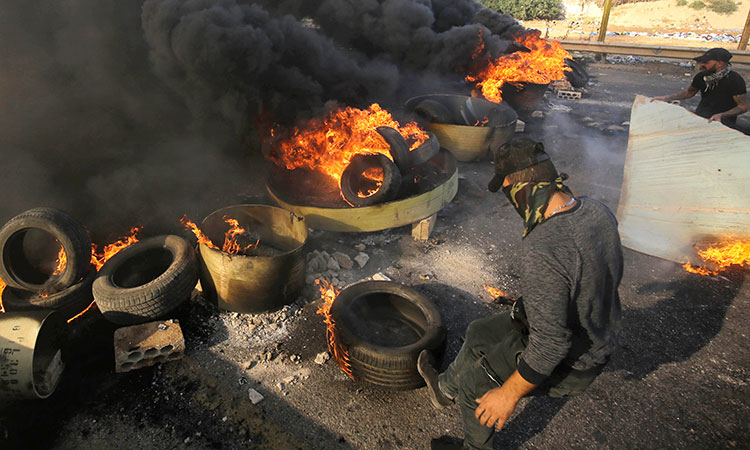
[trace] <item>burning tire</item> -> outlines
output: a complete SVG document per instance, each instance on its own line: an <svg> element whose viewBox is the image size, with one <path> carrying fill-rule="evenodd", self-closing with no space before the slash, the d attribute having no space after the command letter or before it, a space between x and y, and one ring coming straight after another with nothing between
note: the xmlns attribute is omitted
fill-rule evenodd
<svg viewBox="0 0 750 450"><path fill-rule="evenodd" d="M60 292L43 297L28 291L23 291L13 288L9 288L3 291L2 296L2 302L4 307L9 311L24 311L42 309L50 309L58 311L63 318L68 319L79 313L88 307L93 300L92 287L93 282L97 274L92 268L82 281Z"/></svg>
<svg viewBox="0 0 750 450"><path fill-rule="evenodd" d="M198 280L198 266L195 252L186 240L174 235L166 235L146 239L122 250L105 263L93 284L93 294L98 306L105 318L117 324L124 325L137 324L160 318L171 311L188 298Z"/></svg>
<svg viewBox="0 0 750 450"><path fill-rule="evenodd" d="M367 206L388 201L395 198L399 190L401 182L400 172L396 166L386 155L379 154L358 154L353 157L341 176L341 192L347 202L354 206ZM373 173L382 176L379 187L374 179L369 175Z"/></svg>
<svg viewBox="0 0 750 450"><path fill-rule="evenodd" d="M424 382L417 370L417 359L420 352L426 348L439 355L445 340L445 330L440 313L428 298L406 286L386 281L366 281L347 288L338 295L331 308L331 314L335 322L338 335L348 352L352 373L355 379L379 388L394 390L410 390L423 386Z"/></svg>
<svg viewBox="0 0 750 450"><path fill-rule="evenodd" d="M417 104L413 109L414 113L425 119L429 122L438 123L455 123L454 116L449 109L437 100L429 99L424 99Z"/></svg>
<svg viewBox="0 0 750 450"><path fill-rule="evenodd" d="M412 167L415 167L423 164L437 155L440 150L440 144L438 138L432 133L428 133L429 137L424 143L410 152Z"/></svg>
<svg viewBox="0 0 750 450"><path fill-rule="evenodd" d="M570 58L566 58L565 61L566 66L572 70L565 72L566 78L571 85L576 88L580 88L585 86L589 80L589 76L587 72L580 63Z"/></svg>
<svg viewBox="0 0 750 450"><path fill-rule="evenodd" d="M382 126L375 129L383 138L389 146L390 150L390 154L395 164L399 169L401 173L406 173L412 166L409 145L399 131L390 127Z"/></svg>
<svg viewBox="0 0 750 450"><path fill-rule="evenodd" d="M12 218L0 230L0 277L11 287L36 293L53 294L65 290L84 277L89 269L92 251L90 238L85 228L74 218L63 211L47 207L31 209ZM56 273L60 245L66 258L65 266L60 273Z"/></svg>

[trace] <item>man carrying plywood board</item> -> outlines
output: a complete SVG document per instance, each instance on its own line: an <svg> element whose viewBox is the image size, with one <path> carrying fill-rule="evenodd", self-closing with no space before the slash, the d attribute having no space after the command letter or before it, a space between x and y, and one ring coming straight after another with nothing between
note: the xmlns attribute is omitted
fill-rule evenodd
<svg viewBox="0 0 750 450"><path fill-rule="evenodd" d="M745 82L741 75L732 70L732 66L729 62L732 57L730 52L722 48L714 48L707 51L703 55L693 58L703 70L694 77L690 86L685 90L675 94L654 98L653 100L669 102L694 97L697 92L701 91L701 100L696 110L696 114L702 117L707 118L709 122L720 121L725 125L736 128L737 116L749 111L748 105Z"/></svg>
<svg viewBox="0 0 750 450"><path fill-rule="evenodd" d="M662 102L653 102L648 97L637 95L631 113L630 130L623 182L617 215L623 245L638 251L676 262L702 263L695 249L729 236L740 238L750 236L750 196L746 193L750 182L750 138L717 122L710 122L678 106Z"/></svg>

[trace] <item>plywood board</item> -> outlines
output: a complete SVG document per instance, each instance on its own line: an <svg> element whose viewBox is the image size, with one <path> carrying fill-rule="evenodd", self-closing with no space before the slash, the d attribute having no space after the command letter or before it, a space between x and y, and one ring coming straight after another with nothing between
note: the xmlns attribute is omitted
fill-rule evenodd
<svg viewBox="0 0 750 450"><path fill-rule="evenodd" d="M747 238L750 234L750 137L716 122L711 123L679 106L661 102L651 102L650 98L638 95L635 99L631 113L630 130L623 182L617 215L623 245L631 249L676 262L702 263L696 252L696 247L719 241L726 236Z"/></svg>

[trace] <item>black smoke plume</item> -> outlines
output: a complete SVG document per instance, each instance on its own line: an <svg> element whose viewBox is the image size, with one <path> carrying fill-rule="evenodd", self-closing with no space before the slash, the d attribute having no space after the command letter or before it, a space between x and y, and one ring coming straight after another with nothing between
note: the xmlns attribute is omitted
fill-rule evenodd
<svg viewBox="0 0 750 450"><path fill-rule="evenodd" d="M32 2L0 1L0 153L4 175L0 182L0 223L23 210L38 206L60 207L74 214L97 235L109 239L137 224L144 225L144 234L180 231L177 221L184 213L197 220L212 210L243 199L245 193L261 193L264 167L258 151L259 136L253 123L260 115L285 124L320 113L328 102L363 107L375 102L397 109L408 96L426 91L461 87L461 67L467 65L483 31L486 54L499 55L512 49L507 38L519 26L508 16L485 10L473 1L342 0L262 2L226 0L148 0L144 3L107 0L39 0Z"/></svg>
<svg viewBox="0 0 750 450"><path fill-rule="evenodd" d="M481 30L484 43L484 54L493 58L516 49L510 42L514 34L524 29L509 15L498 13L483 7L473 0L395 0L373 1L349 0L296 0L277 2L268 0L263 3L278 14L293 14L299 19L308 17L313 19L323 33L347 48L355 49L371 57L386 57L404 70L438 73L445 75L470 65L473 51L480 42L479 37Z"/></svg>
<svg viewBox="0 0 750 450"><path fill-rule="evenodd" d="M98 243L113 239L138 223L145 226L144 234L181 231L177 221L185 212L196 218L213 207L226 206L226 195L246 188L249 173L254 170L231 128L216 120L196 120L182 100L154 74L141 24L141 4L133 2L94 0L0 1L0 166L3 174L0 178L0 224L24 210L39 206L52 206L68 211L89 228Z"/></svg>

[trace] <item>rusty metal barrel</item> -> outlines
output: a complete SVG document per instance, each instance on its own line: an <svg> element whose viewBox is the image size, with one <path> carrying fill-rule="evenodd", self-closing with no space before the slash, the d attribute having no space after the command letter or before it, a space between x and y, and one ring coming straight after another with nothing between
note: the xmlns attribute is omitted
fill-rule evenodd
<svg viewBox="0 0 750 450"><path fill-rule="evenodd" d="M488 153L490 147L498 147L511 140L515 132L517 114L511 107L503 103L495 103L485 99L453 94L433 94L418 96L407 100L406 107L416 113L426 100L443 109L445 116L441 118L445 122L438 122L429 120L423 124L425 128L436 135L442 148L451 152L458 161L469 162L483 159ZM491 121L489 116L494 117Z"/></svg>
<svg viewBox="0 0 750 450"><path fill-rule="evenodd" d="M36 311L8 312L0 315L0 399L16 399L47 398L53 393L58 384L64 368L60 346L63 329L62 317L50 310L37 310Z"/></svg>
<svg viewBox="0 0 750 450"><path fill-rule="evenodd" d="M304 285L305 267L303 248L308 236L307 227L303 218L285 209L263 205L235 205L215 211L205 218L200 229L216 246L221 247L228 229L227 218L237 220L238 225L257 238L257 244L244 254L233 254L211 247L203 242L199 244L198 252L200 256L200 283L205 295L222 309L245 313L255 313L273 310L295 301Z"/></svg>

